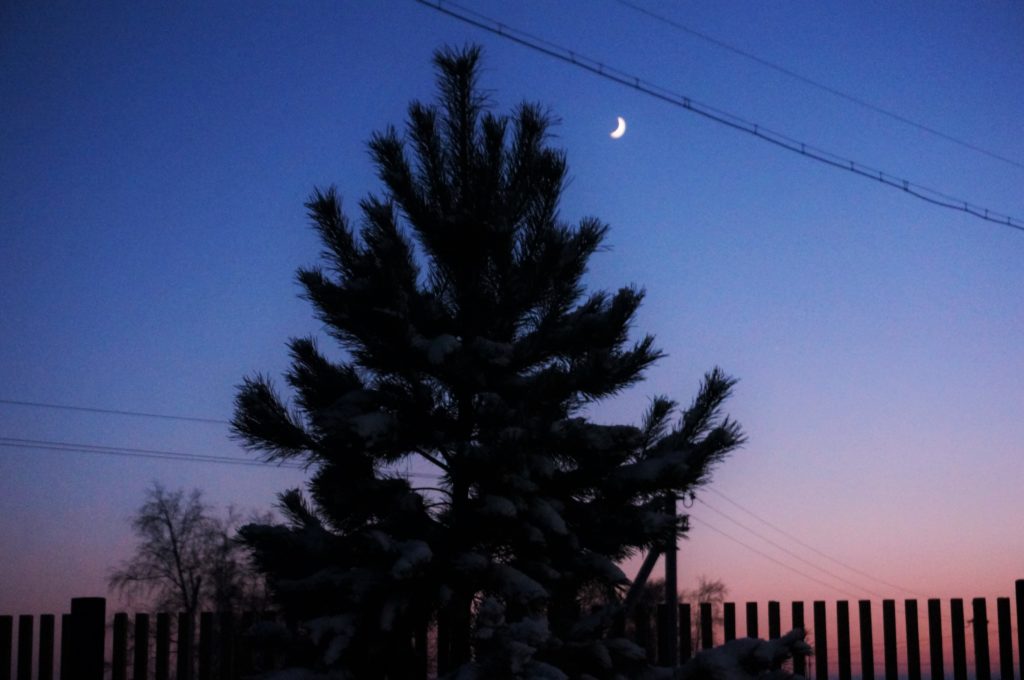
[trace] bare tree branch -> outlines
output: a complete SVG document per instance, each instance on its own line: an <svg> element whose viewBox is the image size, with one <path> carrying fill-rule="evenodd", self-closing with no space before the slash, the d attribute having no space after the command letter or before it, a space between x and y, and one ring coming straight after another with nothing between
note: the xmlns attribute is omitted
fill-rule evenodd
<svg viewBox="0 0 1024 680"><path fill-rule="evenodd" d="M219 518L212 515L199 490L193 490L186 496L184 490L168 491L157 482L146 493L146 499L132 520L132 527L138 541L134 555L111 572L108 578L108 586L131 599L143 598L156 608L183 612L193 618L202 607L219 611L266 607L268 600L264 579L252 568L248 553L234 538L243 519L234 507L228 508L227 518Z"/></svg>

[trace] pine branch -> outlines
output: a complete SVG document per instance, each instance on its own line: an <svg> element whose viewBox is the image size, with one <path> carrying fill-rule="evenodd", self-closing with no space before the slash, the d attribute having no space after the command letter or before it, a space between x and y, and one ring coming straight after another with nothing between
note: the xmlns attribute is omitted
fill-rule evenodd
<svg viewBox="0 0 1024 680"><path fill-rule="evenodd" d="M266 451L268 460L283 460L301 455L314 448L314 442L295 417L284 406L267 378L257 376L253 378L245 378L243 384L239 389L235 401L235 413L232 423L232 433L249 449Z"/></svg>
<svg viewBox="0 0 1024 680"><path fill-rule="evenodd" d="M731 394L732 389L738 380L727 376L720 368L716 367L711 371L706 373L696 396L690 406L683 414L679 429L679 436L685 441L691 442L695 441L713 427L720 414L721 408L724 402Z"/></svg>
<svg viewBox="0 0 1024 680"><path fill-rule="evenodd" d="M336 272L346 276L353 276L359 253L351 231L341 209L341 200L334 185L324 190L316 189L306 202L307 213L328 249L322 253L323 257L332 263Z"/></svg>
<svg viewBox="0 0 1024 680"><path fill-rule="evenodd" d="M450 464L435 457L421 449L415 449L415 453L434 465L436 467L446 472L450 472Z"/></svg>

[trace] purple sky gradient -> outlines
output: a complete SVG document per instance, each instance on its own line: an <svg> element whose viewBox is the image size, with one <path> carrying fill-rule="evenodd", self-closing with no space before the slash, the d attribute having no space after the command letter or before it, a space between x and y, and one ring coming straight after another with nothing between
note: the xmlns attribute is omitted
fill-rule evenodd
<svg viewBox="0 0 1024 680"><path fill-rule="evenodd" d="M0 398L228 419L236 384L258 370L279 377L287 365L286 339L321 331L294 283L295 268L315 262L319 248L301 205L314 186L337 184L349 208L378 186L364 146L372 131L403 123L410 99L433 99L432 50L476 41L486 48L484 84L500 112L525 99L543 102L561 119L554 142L568 152L572 178L561 211L567 221L594 214L611 225L608 250L594 258L587 283L595 290L635 283L649 292L635 330L654 333L668 355L639 387L592 409L599 420L636 422L652 394L689 402L703 372L718 364L741 380L728 410L745 426L750 442L718 469L713 487L692 510L696 522L680 553L680 584L690 588L700 574L722 578L736 600L1003 596L1024 573L1024 464L1024 354L1020 342L1024 316L1024 234L923 203L893 189L820 165L467 26L413 3L300 2L191 5L5 3L0 14ZM648 9L848 93L1024 164L1024 7L961 2L643 3ZM473 5L481 13L792 137L999 211L1024 218L1024 171L858 107L670 28L611 0L555 6L532 1ZM171 488L200 487L215 505L265 511L280 490L303 483L302 472L0 448L0 614L66 611L71 595L106 595L105 574L133 548L127 522L153 479ZM224 426L0 405L0 437L243 456ZM849 571L744 513L727 498L861 573ZM764 541L765 537L845 580L838 580ZM621 141L607 136L621 114L630 126ZM750 550L754 548L826 584L799 575Z"/></svg>

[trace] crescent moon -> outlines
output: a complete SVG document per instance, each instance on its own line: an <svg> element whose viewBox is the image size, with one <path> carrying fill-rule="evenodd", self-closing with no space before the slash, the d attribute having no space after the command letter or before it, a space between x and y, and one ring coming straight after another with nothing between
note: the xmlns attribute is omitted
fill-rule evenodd
<svg viewBox="0 0 1024 680"><path fill-rule="evenodd" d="M618 124L616 129L610 133L610 137L614 139L619 139L625 134L626 130L626 121L620 115L617 119Z"/></svg>

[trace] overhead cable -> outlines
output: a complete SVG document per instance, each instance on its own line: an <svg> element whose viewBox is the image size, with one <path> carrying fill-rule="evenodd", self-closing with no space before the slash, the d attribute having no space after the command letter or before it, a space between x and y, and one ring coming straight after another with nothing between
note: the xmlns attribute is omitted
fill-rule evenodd
<svg viewBox="0 0 1024 680"><path fill-rule="evenodd" d="M803 577L841 593L853 599L858 599L857 595L846 590L817 578L771 556L766 553L719 529L706 521L691 515L689 520L704 526L762 557Z"/></svg>
<svg viewBox="0 0 1024 680"><path fill-rule="evenodd" d="M977 218L1024 232L1024 220L980 206L805 143L672 91L548 41L519 30L448 0L414 0L420 4L548 56L565 62L711 120L813 160L866 178L902 191L907 194L934 205L965 213Z"/></svg>
<svg viewBox="0 0 1024 680"><path fill-rule="evenodd" d="M264 467L268 466L297 469L303 469L305 465L285 462L276 463L259 460L217 455L187 453L174 451L146 449L131 447L121 447L80 443L8 437L0 437L0 446L11 448L44 450L56 452L76 452L80 453L175 460L193 462L243 465Z"/></svg>
<svg viewBox="0 0 1024 680"><path fill-rule="evenodd" d="M780 73L805 84L914 128L1020 169L1024 169L1024 164L916 121L820 82L753 54L719 39L691 28L628 0L614 0L620 4L657 21Z"/></svg>
<svg viewBox="0 0 1024 680"><path fill-rule="evenodd" d="M76 442L58 441L0 436L0 447L28 450L41 450L55 452L67 452L128 457L173 460L188 462L228 464L282 468L303 470L310 466L305 464L283 461L279 462L219 455L190 453L175 451L91 444ZM410 478L436 479L433 475L414 472L407 472L400 475Z"/></svg>
<svg viewBox="0 0 1024 680"><path fill-rule="evenodd" d="M140 417L226 425L231 423L227 420L219 419L164 414L148 412L141 412L82 406L7 399L0 399L0 404L84 412L136 417Z"/></svg>
<svg viewBox="0 0 1024 680"><path fill-rule="evenodd" d="M709 486L706 490L713 493L732 505L775 531L816 554L848 570L882 585L912 594L919 597L925 596L911 589L888 582L833 557L810 545L791 533L786 531L733 500L721 492Z"/></svg>
<svg viewBox="0 0 1024 680"><path fill-rule="evenodd" d="M727 514L719 510L698 497L696 500L709 509L731 522L793 558L833 578L865 592L879 598L885 598L883 594L858 584L815 564L772 540L761 535Z"/></svg>

